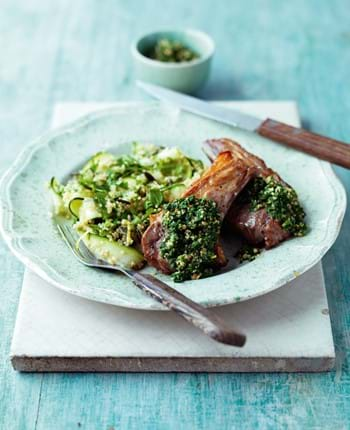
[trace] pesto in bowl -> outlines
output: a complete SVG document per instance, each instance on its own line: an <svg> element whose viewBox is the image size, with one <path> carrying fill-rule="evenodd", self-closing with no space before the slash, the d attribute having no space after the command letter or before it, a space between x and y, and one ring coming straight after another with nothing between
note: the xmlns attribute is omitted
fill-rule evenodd
<svg viewBox="0 0 350 430"><path fill-rule="evenodd" d="M207 80L210 72L211 63L215 48L214 43L210 36L198 30L166 30L149 33L141 37L132 44L131 48L131 52L134 62L135 77L139 80L163 86L178 91L189 93L193 93L203 86Z"/></svg>
<svg viewBox="0 0 350 430"><path fill-rule="evenodd" d="M180 42L180 41L163 38L163 39L158 40L154 46L151 50L148 55L151 59L164 62L179 63L192 61L200 57L194 50L193 50L186 45Z"/></svg>

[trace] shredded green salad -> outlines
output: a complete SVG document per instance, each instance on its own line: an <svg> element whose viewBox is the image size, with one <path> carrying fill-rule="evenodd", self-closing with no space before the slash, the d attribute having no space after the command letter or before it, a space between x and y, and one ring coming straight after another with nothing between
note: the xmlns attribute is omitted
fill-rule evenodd
<svg viewBox="0 0 350 430"><path fill-rule="evenodd" d="M66 184L62 184L53 176L48 187L52 190L55 214L69 218L74 222L74 227L88 246L99 256L113 263L123 262L126 266L137 268L142 267L144 261L140 249L140 240L143 233L149 224L149 216L159 211L163 205L179 198L191 182L200 177L204 169L203 162L187 157L180 149L173 147L162 147L151 144L145 145L135 142L132 146L132 151L130 155L117 156L107 152L99 152L89 159L80 171L72 175Z"/></svg>

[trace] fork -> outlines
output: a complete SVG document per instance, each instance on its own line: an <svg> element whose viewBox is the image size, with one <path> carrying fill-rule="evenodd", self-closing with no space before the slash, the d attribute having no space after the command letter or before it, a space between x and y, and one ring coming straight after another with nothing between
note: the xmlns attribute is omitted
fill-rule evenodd
<svg viewBox="0 0 350 430"><path fill-rule="evenodd" d="M231 329L227 326L223 320L210 310L198 304L152 275L146 274L117 265L112 265L107 262L96 257L80 239L69 223L56 219L56 224L58 229L64 240L77 259L83 264L90 267L106 269L121 272L132 280L134 284L147 294L170 309L201 330L207 335L216 341L226 344L241 347L245 344L246 336Z"/></svg>

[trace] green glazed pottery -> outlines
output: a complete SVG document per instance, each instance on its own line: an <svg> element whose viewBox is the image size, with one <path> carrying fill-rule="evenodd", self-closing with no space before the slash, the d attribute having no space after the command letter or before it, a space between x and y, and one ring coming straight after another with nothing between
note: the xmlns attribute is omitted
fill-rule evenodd
<svg viewBox="0 0 350 430"><path fill-rule="evenodd" d="M195 30L171 31L169 30L150 33L141 37L132 45L131 50L134 62L135 75L136 79L157 84L178 91L189 93L194 93L203 86L209 75L211 62L214 52L214 43L210 37L201 31ZM198 54L199 57L191 61L178 63L172 62L163 62L152 59L147 56L157 42L162 39L167 39L171 41L177 41L181 43Z"/></svg>

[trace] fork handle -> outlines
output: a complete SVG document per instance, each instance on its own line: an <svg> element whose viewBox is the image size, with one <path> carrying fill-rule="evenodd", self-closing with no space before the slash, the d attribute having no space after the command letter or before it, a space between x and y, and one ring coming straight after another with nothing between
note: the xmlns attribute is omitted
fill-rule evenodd
<svg viewBox="0 0 350 430"><path fill-rule="evenodd" d="M127 271L127 275L131 278L138 287L153 298L191 323L213 339L219 342L230 345L242 347L245 344L246 336L235 331L230 328L216 315L210 310L194 302L173 288L151 275L135 272Z"/></svg>

